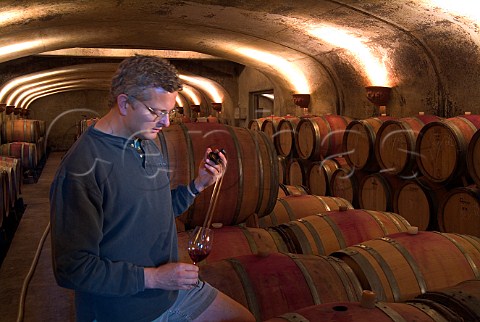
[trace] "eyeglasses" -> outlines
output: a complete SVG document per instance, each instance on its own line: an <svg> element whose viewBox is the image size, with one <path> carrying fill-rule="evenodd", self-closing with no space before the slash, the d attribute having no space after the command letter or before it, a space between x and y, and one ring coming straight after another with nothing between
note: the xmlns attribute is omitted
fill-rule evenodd
<svg viewBox="0 0 480 322"><path fill-rule="evenodd" d="M176 112L176 110L174 109L167 111L155 110L147 105L143 102L139 100L134 96L130 95L126 95L129 97L133 98L137 101L141 103L151 114L155 116L155 119L153 120L157 120L158 118L162 118L166 116L168 116L170 119Z"/></svg>

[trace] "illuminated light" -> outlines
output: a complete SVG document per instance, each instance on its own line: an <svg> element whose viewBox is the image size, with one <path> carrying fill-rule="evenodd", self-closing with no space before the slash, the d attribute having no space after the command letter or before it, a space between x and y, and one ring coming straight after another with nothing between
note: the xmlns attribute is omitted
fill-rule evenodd
<svg viewBox="0 0 480 322"><path fill-rule="evenodd" d="M81 80L72 80L60 82L58 82L50 84L46 84L42 86L37 86L28 90L22 92L15 101L15 105L20 105L21 101L27 96L33 93L39 92L41 91L68 85L77 84L93 83L97 84L96 80L94 79L89 79L88 81L80 79Z"/></svg>
<svg viewBox="0 0 480 322"><path fill-rule="evenodd" d="M347 31L332 27L326 26L322 26L309 30L309 33L313 36L321 40L329 43L335 46L340 47L349 51L363 67L371 84L379 86L390 86L390 82L388 76L387 67L386 69L384 58L380 59L373 54L371 49L366 45L364 40L347 32Z"/></svg>
<svg viewBox="0 0 480 322"><path fill-rule="evenodd" d="M52 72L48 72L37 74L19 77L16 78L9 82L1 88L0 93L0 101L4 100L5 95L15 87L20 85L21 84L36 80L42 78L62 73L62 71L56 71Z"/></svg>
<svg viewBox="0 0 480 322"><path fill-rule="evenodd" d="M237 48L236 50L242 54L270 66L274 69L279 71L291 84L294 88L296 92L305 93L310 93L310 88L307 80L301 69L299 68L293 63L282 57L269 53L254 49L248 48Z"/></svg>
<svg viewBox="0 0 480 322"><path fill-rule="evenodd" d="M183 104L179 95L177 95L176 100L176 102L179 107L183 106Z"/></svg>
<svg viewBox="0 0 480 322"><path fill-rule="evenodd" d="M111 77L111 75L117 66L117 64L111 63L106 63L104 64L88 64L76 65L40 72L18 77L11 80L3 86L0 90L0 101L4 101L6 97L12 96L8 93L14 89L14 88L27 83L37 81L55 76L65 75L66 79L68 74L74 74L68 77L76 77L79 73L83 75L87 73L92 74L105 73L106 77ZM85 75L84 78L88 78Z"/></svg>
<svg viewBox="0 0 480 322"><path fill-rule="evenodd" d="M20 52L29 49L37 47L42 46L44 42L43 40L31 40L33 41L29 41L17 43L0 47L0 57L10 55L12 55L12 53Z"/></svg>
<svg viewBox="0 0 480 322"><path fill-rule="evenodd" d="M82 84L75 84L73 85L61 86L61 87L44 90L30 94L29 96L25 97L23 101L22 100L22 105L24 108L28 108L31 103L37 99L47 96L63 92L70 91L74 91L84 89L89 89L93 88L98 89L99 85L100 84L92 84L88 85ZM108 84L105 84L105 89L108 89Z"/></svg>
<svg viewBox="0 0 480 322"><path fill-rule="evenodd" d="M62 79L58 78L54 78L56 79L52 79L41 81L34 83L28 83L24 85L20 86L19 86L9 94L7 100L6 98L7 103L10 103L15 101L17 97L21 96L24 92L30 91L40 86L51 84L57 85L56 84Z"/></svg>
<svg viewBox="0 0 480 322"><path fill-rule="evenodd" d="M195 105L200 105L200 100L196 94L189 86L185 86L184 84L182 92L186 94L190 99L193 103Z"/></svg>
<svg viewBox="0 0 480 322"><path fill-rule="evenodd" d="M218 102L222 102L223 100L223 95L220 94L217 89L212 83L212 81L205 79L183 75L179 75L180 79L182 79L200 88L206 92L210 95L213 101Z"/></svg>
<svg viewBox="0 0 480 322"><path fill-rule="evenodd" d="M476 22L480 22L480 2L471 0L423 0L427 5L432 6L438 7L447 12L454 15L458 15L466 17Z"/></svg>
<svg viewBox="0 0 480 322"><path fill-rule="evenodd" d="M45 92L49 90L53 90L61 88L68 86L75 86L73 85L82 86L86 86L86 84L90 84L90 88L97 88L99 87L108 88L109 84L104 79L97 80L89 79L88 81L84 80L73 80L46 85L42 86L38 86L32 89L26 91L21 94L15 101L15 105L21 105L21 106L25 105L24 101L25 101L39 93Z"/></svg>

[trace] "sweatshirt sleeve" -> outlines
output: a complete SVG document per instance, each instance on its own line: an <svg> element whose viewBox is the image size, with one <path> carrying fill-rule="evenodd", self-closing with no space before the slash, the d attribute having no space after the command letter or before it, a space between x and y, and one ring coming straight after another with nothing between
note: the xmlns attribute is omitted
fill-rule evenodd
<svg viewBox="0 0 480 322"><path fill-rule="evenodd" d="M50 192L51 218L51 232L53 264L54 274L57 282L60 286L77 290L110 296L117 296L132 295L144 290L144 277L143 268L128 262L120 261L113 262L107 258L100 256L99 245L102 239L103 214L102 209L102 198L98 187L86 187L82 181L60 175L52 184Z"/></svg>
<svg viewBox="0 0 480 322"><path fill-rule="evenodd" d="M175 216L178 216L185 212L193 203L195 199L195 197L191 195L188 191L187 187L184 185L180 185L173 189L172 192L172 199L173 209Z"/></svg>

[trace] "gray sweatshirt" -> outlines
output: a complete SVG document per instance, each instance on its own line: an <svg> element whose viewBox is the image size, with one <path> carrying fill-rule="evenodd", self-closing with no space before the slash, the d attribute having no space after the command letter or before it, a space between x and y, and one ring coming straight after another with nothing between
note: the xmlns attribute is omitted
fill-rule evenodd
<svg viewBox="0 0 480 322"><path fill-rule="evenodd" d="M145 154L142 158L137 148L131 147L132 141L100 132L91 126L75 143L64 157L57 172L50 191L51 218L51 231L54 273L59 286L75 289L77 321L151 321L163 313L176 300L177 292L158 289L144 289L144 278L143 267L151 267L177 261L177 236L174 216L181 215L195 200L184 185L171 190L166 162L153 141L141 141Z"/></svg>

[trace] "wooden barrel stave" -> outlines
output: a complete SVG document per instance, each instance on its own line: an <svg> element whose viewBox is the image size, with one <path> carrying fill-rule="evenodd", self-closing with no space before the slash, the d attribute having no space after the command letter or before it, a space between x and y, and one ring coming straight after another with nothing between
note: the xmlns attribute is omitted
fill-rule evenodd
<svg viewBox="0 0 480 322"><path fill-rule="evenodd" d="M5 121L2 125L2 139L4 143L17 142L21 142L36 143L40 136L40 124L38 120L20 119L10 120Z"/></svg>
<svg viewBox="0 0 480 322"><path fill-rule="evenodd" d="M333 158L328 158L321 161L315 161L310 164L307 170L306 177L306 184L309 188L312 194L324 196L328 196L331 195L330 187L330 183L333 172L339 168L348 168L348 165L343 157L331 157Z"/></svg>
<svg viewBox="0 0 480 322"><path fill-rule="evenodd" d="M396 191L394 196L393 205L393 211L408 220L412 226L416 226L420 230L438 230L437 215L440 205L443 201L448 191L446 187L443 185L433 183L423 177L416 178L404 181Z"/></svg>
<svg viewBox="0 0 480 322"><path fill-rule="evenodd" d="M480 186L480 163L476 161L480 159L480 130L477 130L472 137L468 145L467 150L466 160L467 164L467 171L469 175L473 180L477 186Z"/></svg>
<svg viewBox="0 0 480 322"><path fill-rule="evenodd" d="M427 292L424 294L418 296L417 299L426 299L443 305L449 308L460 316L466 321L480 321L480 280L470 280L464 281L454 286L439 290Z"/></svg>
<svg viewBox="0 0 480 322"><path fill-rule="evenodd" d="M305 195L310 194L310 192L307 187L306 187L302 185L288 185L280 183L279 185L279 189L278 198L282 198L288 195Z"/></svg>
<svg viewBox="0 0 480 322"><path fill-rule="evenodd" d="M470 141L474 134L480 127L480 115L463 115L429 123L422 128L418 135L416 144L417 164L422 174L430 180L437 183L449 183L459 179L468 175L466 155Z"/></svg>
<svg viewBox="0 0 480 322"><path fill-rule="evenodd" d="M277 131L274 137L274 142L276 149L278 155L286 157L297 157L295 146L295 139L296 127L300 121L299 117L291 117L286 117L278 122Z"/></svg>
<svg viewBox="0 0 480 322"><path fill-rule="evenodd" d="M316 322L320 321L339 322L390 322L388 321L399 322L413 321L420 322L463 322L462 318L444 306L435 303L416 300L404 303L377 302L372 308L362 306L360 302L336 302L328 303L306 307L295 311L286 313L263 322Z"/></svg>
<svg viewBox="0 0 480 322"><path fill-rule="evenodd" d="M287 167L286 176L287 174L287 180L286 180L289 185L306 185L307 179L306 180L307 174L307 170L309 166L310 161L297 158L293 158L288 162Z"/></svg>
<svg viewBox="0 0 480 322"><path fill-rule="evenodd" d="M332 196L344 198L352 204L354 208L360 208L359 198L359 194L360 184L364 177L369 173L362 170L356 170L348 168L340 168L335 170L332 174L330 182L331 194Z"/></svg>
<svg viewBox="0 0 480 322"><path fill-rule="evenodd" d="M223 148L227 151L228 167L220 191L216 209L213 215L213 222L219 222L225 225L241 224L255 212L259 217L267 215L273 210L278 193L278 161L273 145L263 132L234 127L217 123L188 123L170 126L159 133L159 145L168 163L172 189L180 184L186 184L195 177L200 162L203 158L207 147ZM213 186L203 191L195 200L194 205L181 215L181 219L185 224L187 229L202 224L210 202Z"/></svg>
<svg viewBox="0 0 480 322"><path fill-rule="evenodd" d="M276 252L284 252L289 251L283 240L276 231L270 229L256 228L237 226L225 226L213 229L213 244L212 249L207 258L198 264L200 266L219 261L228 258L238 256L254 254L266 254ZM186 230L177 233L178 245L179 262L193 263L188 254L187 248L191 230Z"/></svg>
<svg viewBox="0 0 480 322"><path fill-rule="evenodd" d="M395 233L408 231L410 224L402 217L394 213L377 211L362 209L345 209L347 210L332 211L305 217L291 222L274 227L274 229L283 231L281 235L285 238L288 238L285 243L294 247L290 252L303 254L324 255L328 255L343 248L375 238L381 237Z"/></svg>
<svg viewBox="0 0 480 322"><path fill-rule="evenodd" d="M308 216L328 211L339 210L342 206L352 210L353 206L348 201L342 198L325 196L307 195L292 195L278 198L273 211L267 216L259 218L259 227L270 227Z"/></svg>
<svg viewBox="0 0 480 322"><path fill-rule="evenodd" d="M404 181L398 176L386 173L380 172L366 175L359 184L359 208L383 211L393 211L393 204L395 192L402 183Z"/></svg>
<svg viewBox="0 0 480 322"><path fill-rule="evenodd" d="M345 116L327 114L318 117L302 118L297 126L297 130L295 134L295 146L299 158L303 159L320 160L329 156L338 155L342 153L342 140L344 132L348 125L352 120L352 118Z"/></svg>
<svg viewBox="0 0 480 322"><path fill-rule="evenodd" d="M405 175L410 176L415 174L417 170L417 165L415 151L416 140L420 131L424 125L441 119L440 117L431 115L418 115L418 116L402 118L397 120L387 120L381 125L378 131L375 142L375 155L381 169L396 175Z"/></svg>
<svg viewBox="0 0 480 322"><path fill-rule="evenodd" d="M32 170L36 168L38 164L37 153L37 146L35 143L21 142L11 142L4 144L0 145L0 154L3 156L20 159L22 168L24 170Z"/></svg>
<svg viewBox="0 0 480 322"><path fill-rule="evenodd" d="M379 300L397 302L407 300L431 290L435 290L455 285L461 281L478 278L479 274L478 269L480 263L476 260L480 250L476 245L469 248L463 247L454 234L434 232L420 232L414 236L407 233L398 233L364 242L335 252L332 255L346 262L356 273L364 289L369 289L375 292Z"/></svg>
<svg viewBox="0 0 480 322"><path fill-rule="evenodd" d="M344 133L342 145L345 159L352 169L375 172L381 169L375 156L375 145L377 133L383 123L396 118L388 116L381 116L379 117L369 118L361 120L354 120L349 123Z"/></svg>
<svg viewBox="0 0 480 322"><path fill-rule="evenodd" d="M335 301L358 301L361 293L360 285L350 268L341 261L329 256L319 256L277 253L273 253L268 256L259 256L249 255L232 258L200 267L200 277L241 304L248 308L255 316L259 322L289 311L316 304Z"/></svg>
<svg viewBox="0 0 480 322"><path fill-rule="evenodd" d="M466 187L457 187L450 190L446 195L443 200L437 214L438 226L441 232L446 232L457 233L477 236L480 237L480 189L475 185L471 185Z"/></svg>

